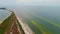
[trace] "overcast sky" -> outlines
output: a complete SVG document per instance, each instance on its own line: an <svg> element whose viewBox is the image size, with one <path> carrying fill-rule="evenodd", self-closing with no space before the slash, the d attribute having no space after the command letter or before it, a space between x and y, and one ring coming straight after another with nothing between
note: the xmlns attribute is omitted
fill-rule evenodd
<svg viewBox="0 0 60 34"><path fill-rule="evenodd" d="M0 0L0 6L6 5L4 6L13 5L35 5L46 6L60 6L60 0Z"/></svg>

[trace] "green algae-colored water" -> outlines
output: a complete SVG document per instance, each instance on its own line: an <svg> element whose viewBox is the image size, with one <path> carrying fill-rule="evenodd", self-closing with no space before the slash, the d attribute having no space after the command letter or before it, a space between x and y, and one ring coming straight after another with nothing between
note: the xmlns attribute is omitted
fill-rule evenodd
<svg viewBox="0 0 60 34"><path fill-rule="evenodd" d="M32 31L34 31L35 34L60 34L60 7L46 7L46 6L35 6L34 8L33 6L27 8L26 7L22 8L22 10L19 10L20 13L20 17L22 16L23 19L27 25L32 29ZM21 8L20 9L21 9ZM24 9L25 8L25 9Z"/></svg>

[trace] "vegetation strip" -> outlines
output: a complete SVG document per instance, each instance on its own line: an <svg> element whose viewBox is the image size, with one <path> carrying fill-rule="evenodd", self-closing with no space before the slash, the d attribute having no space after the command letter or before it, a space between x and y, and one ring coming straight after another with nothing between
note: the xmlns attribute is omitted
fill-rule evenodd
<svg viewBox="0 0 60 34"><path fill-rule="evenodd" d="M4 20L0 25L0 34L4 34L6 31L7 33L7 31L11 25L14 17L14 16L13 12L9 17Z"/></svg>
<svg viewBox="0 0 60 34"><path fill-rule="evenodd" d="M21 34L25 34L25 33L18 20L17 18L17 23L21 32L23 33Z"/></svg>

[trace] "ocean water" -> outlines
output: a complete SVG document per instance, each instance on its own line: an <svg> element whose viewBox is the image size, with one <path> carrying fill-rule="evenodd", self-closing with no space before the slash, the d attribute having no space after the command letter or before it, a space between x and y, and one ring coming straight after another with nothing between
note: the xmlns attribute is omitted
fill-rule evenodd
<svg viewBox="0 0 60 34"><path fill-rule="evenodd" d="M22 18L25 22L32 30L32 32L33 30L35 34L60 34L60 7L56 7L48 6L25 6L23 7L19 7L13 8L15 11L16 15Z"/></svg>
<svg viewBox="0 0 60 34"><path fill-rule="evenodd" d="M2 23L2 21L3 21L12 13L6 10L0 10L0 23Z"/></svg>

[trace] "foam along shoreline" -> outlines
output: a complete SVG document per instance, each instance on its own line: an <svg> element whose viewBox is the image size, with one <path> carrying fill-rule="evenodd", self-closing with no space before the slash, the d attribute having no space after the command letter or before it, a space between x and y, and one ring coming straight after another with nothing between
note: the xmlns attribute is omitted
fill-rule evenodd
<svg viewBox="0 0 60 34"><path fill-rule="evenodd" d="M0 24L13 13L9 12L8 13L6 16L5 15L6 14L2 13L3 15L0 16L4 16L6 17L2 17L4 18L0 17L1 18L2 18L3 19L0 19Z"/></svg>
<svg viewBox="0 0 60 34"><path fill-rule="evenodd" d="M22 22L21 18L17 17L18 20L20 25L21 25L23 30L24 30L25 34L34 34L34 32L30 29L28 25Z"/></svg>

